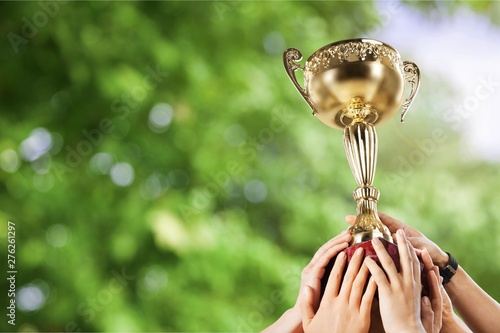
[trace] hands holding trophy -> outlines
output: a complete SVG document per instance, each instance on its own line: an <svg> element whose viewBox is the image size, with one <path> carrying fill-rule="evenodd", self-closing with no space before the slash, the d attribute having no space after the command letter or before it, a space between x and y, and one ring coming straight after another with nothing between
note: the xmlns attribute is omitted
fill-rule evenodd
<svg viewBox="0 0 500 333"><path fill-rule="evenodd" d="M285 68L292 82L318 118L327 125L344 131L344 147L350 167L358 186L353 193L358 215L345 218L352 226L322 245L303 269L296 303L274 323L265 329L263 333L301 332L310 333L357 332L361 333L378 332L398 333L403 332L472 332L489 332L500 325L500 305L477 285L458 264L455 258L417 230L385 214L377 214L377 203L380 193L373 185L377 156L377 137L375 127L387 121L400 109L402 122L419 88L420 76L418 67L412 62L402 61L398 52L387 44L372 39L351 39L337 42L324 46L311 55L303 66L298 63L303 57L298 49L287 49L283 56ZM296 70L304 70L304 88L299 84L295 75ZM454 310L460 314L467 325L459 319ZM395 234L395 245L391 232Z"/></svg>
<svg viewBox="0 0 500 333"><path fill-rule="evenodd" d="M352 39L340 41L324 46L312 54L307 60L304 67L297 63L302 59L302 54L296 49L287 49L283 55L285 69L292 82L310 107L314 115L327 125L344 131L344 147L351 170L358 186L353 195L357 208L357 216L354 224L349 230L352 236L351 244L345 251L349 261L357 248L363 247L365 255L379 261L371 244L372 238L380 238L385 247L398 267L399 257L397 247L393 242L389 230L380 220L377 211L377 202L381 193L372 185L375 173L377 157L377 137L375 126L382 124L388 120L401 108L401 123L404 118L419 88L420 76L418 67L412 62L402 61L398 52L389 45L370 39ZM298 69L304 71L304 88L298 83L295 73ZM411 85L409 96L404 98L406 85Z"/></svg>

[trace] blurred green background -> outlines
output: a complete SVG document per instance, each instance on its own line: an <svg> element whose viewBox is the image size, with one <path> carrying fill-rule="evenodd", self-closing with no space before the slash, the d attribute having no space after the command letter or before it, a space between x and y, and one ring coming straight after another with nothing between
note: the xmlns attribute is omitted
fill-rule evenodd
<svg viewBox="0 0 500 333"><path fill-rule="evenodd" d="M379 158L375 185L382 193L378 208L416 227L454 256L482 287L496 299L500 300L500 225L498 160L474 158L464 153L461 127L453 125L469 118L456 113L442 114L467 96L456 87L454 78L447 78L426 67L424 60L440 52L430 47L427 56L418 56L405 46L417 42L403 35L424 26L408 24L402 31L390 27L410 11L429 24L466 14L492 26L499 22L499 2L276 2L256 1L234 2L1 2L0 105L0 278L1 309L7 307L7 220L16 224L17 309L16 326L11 327L2 311L0 325L2 331L179 331L260 331L295 303L301 270L319 246L345 228L344 216L356 212L351 194L356 186L344 155L341 132L328 128L310 115L310 111L284 73L281 56L284 48L298 47L306 57L320 47L337 40L358 37L382 38L389 30L395 37L385 41L400 51L403 59L421 63L422 87L403 126L395 118L379 129ZM498 54L465 46L455 52L475 55L462 61L464 69L476 62L498 61ZM480 100L473 117L493 125L494 119L480 113L486 100ZM474 39L487 38L486 32L471 29ZM499 90L493 85L490 96L499 96ZM464 93L474 96L474 89Z"/></svg>

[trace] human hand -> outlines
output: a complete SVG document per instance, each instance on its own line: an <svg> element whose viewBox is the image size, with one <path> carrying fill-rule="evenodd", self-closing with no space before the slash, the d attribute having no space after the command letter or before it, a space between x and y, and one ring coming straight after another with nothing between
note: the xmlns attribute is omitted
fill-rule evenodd
<svg viewBox="0 0 500 333"><path fill-rule="evenodd" d="M427 280L429 295L429 297L423 296L421 300L421 317L422 323L427 333L433 333L440 332L443 324L442 318L443 316L443 298L440 290L445 288L442 285L442 277L439 276L439 270L437 266L433 265L431 258L426 249L421 251L417 251L417 255L421 258L424 265L423 274L427 274Z"/></svg>
<svg viewBox="0 0 500 333"><path fill-rule="evenodd" d="M300 317L299 305L305 294L306 286L310 286L312 289L312 294L314 295L313 304L316 310L318 308L320 299L321 284L321 280L323 277L325 272L325 268L333 257L348 247L352 237L348 230L345 230L338 235L330 240L319 248L307 266L302 270L299 293L294 308L296 308L296 312Z"/></svg>
<svg viewBox="0 0 500 333"><path fill-rule="evenodd" d="M347 247L352 237L349 232L345 230L319 248L307 266L302 270L300 286L299 292L296 303L293 307L285 312L278 320L268 327L263 330L262 333L282 333L303 332L301 315L300 310L300 303L303 299L305 295L306 286L310 286L314 294L312 302L316 310L319 304L321 285L321 280L325 272L325 268L332 258Z"/></svg>
<svg viewBox="0 0 500 333"><path fill-rule="evenodd" d="M420 264L413 247L406 238L403 230L401 229L396 232L396 237L400 259L400 271L399 274L392 259L378 238L374 238L372 241L373 246L383 268L379 267L374 260L369 257L365 258L365 262L375 281L378 287L380 313L385 331L389 333L416 332L425 332L420 316L421 310L421 288Z"/></svg>
<svg viewBox="0 0 500 333"><path fill-rule="evenodd" d="M442 268L447 264L448 260L448 256L440 247L430 240L423 234L421 232L386 214L381 212L378 212L380 218L384 225L385 225L389 228L390 232L394 234L398 229L403 229L408 239L415 249L427 249L432 259L433 263ZM347 215L345 219L350 225L354 224L355 216L351 215Z"/></svg>
<svg viewBox="0 0 500 333"><path fill-rule="evenodd" d="M309 286L305 287L306 293L300 307L302 318L304 332L322 333L345 332L363 333L368 332L370 325L370 316L372 304L376 288L374 281L371 278L363 295L363 293L369 274L367 266L362 264L364 249L358 248L355 253L349 264L343 280L342 277L346 263L347 257L344 252L340 253L337 257L329 277L327 285L320 305L317 311L315 311L314 301L319 295L319 291L315 290Z"/></svg>

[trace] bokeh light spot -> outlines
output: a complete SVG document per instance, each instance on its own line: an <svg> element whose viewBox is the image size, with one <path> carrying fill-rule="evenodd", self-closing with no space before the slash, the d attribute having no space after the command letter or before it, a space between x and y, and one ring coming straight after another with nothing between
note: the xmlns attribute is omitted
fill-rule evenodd
<svg viewBox="0 0 500 333"><path fill-rule="evenodd" d="M268 54L273 55L281 54L285 48L285 41L283 37L280 33L276 32L271 32L265 36L263 42L264 48Z"/></svg>
<svg viewBox="0 0 500 333"><path fill-rule="evenodd" d="M151 200L156 198L163 194L168 187L168 182L167 184L165 177L161 173L155 173L150 176L144 181L142 182L139 193L140 193L141 197L147 200Z"/></svg>
<svg viewBox="0 0 500 333"><path fill-rule="evenodd" d="M174 114L173 109L169 104L163 103L158 103L150 111L148 123L150 130L156 133L164 133L171 122Z"/></svg>
<svg viewBox="0 0 500 333"><path fill-rule="evenodd" d="M232 146L236 147L238 146L246 140L247 134L245 128L238 124L236 124L229 126L225 131L224 136L226 141Z"/></svg>
<svg viewBox="0 0 500 333"><path fill-rule="evenodd" d="M50 133L44 128L37 128L33 130L28 138L21 142L20 147L20 152L23 158L28 161L33 161L49 151L52 146L52 137Z"/></svg>
<svg viewBox="0 0 500 333"><path fill-rule="evenodd" d="M144 290L153 293L157 292L163 289L167 286L168 282L168 275L166 271L160 266L155 265L148 268L141 282L141 284Z"/></svg>
<svg viewBox="0 0 500 333"><path fill-rule="evenodd" d="M163 212L152 213L150 222L156 245L161 248L174 251L178 253L185 253L191 248L193 244L188 230L184 224L175 216L169 213Z"/></svg>
<svg viewBox="0 0 500 333"><path fill-rule="evenodd" d="M258 203L264 201L267 195L267 188L265 184L261 181L260 180L252 179L245 184L244 189L244 194L248 201L249 201L253 203Z"/></svg>
<svg viewBox="0 0 500 333"><path fill-rule="evenodd" d="M125 162L120 162L122 163L117 163L112 166L110 173L111 180L117 185L123 187L128 186L133 183L134 177L134 169L130 164Z"/></svg>
<svg viewBox="0 0 500 333"><path fill-rule="evenodd" d="M71 104L71 95L66 91L62 90L57 92L51 97L50 104L53 108L59 109L66 108Z"/></svg>
<svg viewBox="0 0 500 333"><path fill-rule="evenodd" d="M108 153L101 152L94 155L91 159L89 163L90 163L90 167L92 171L98 174L102 174L103 175L109 173L110 170L113 163L113 157Z"/></svg>
<svg viewBox="0 0 500 333"><path fill-rule="evenodd" d="M54 177L51 173L42 174L40 173L35 173L33 177L33 187L38 191L44 193L50 191L53 187L55 182Z"/></svg>
<svg viewBox="0 0 500 333"><path fill-rule="evenodd" d="M66 226L62 224L55 224L51 226L50 226L48 230L46 232L46 239L49 245L58 248L58 247L62 247L68 244L70 239L70 232Z"/></svg>
<svg viewBox="0 0 500 333"><path fill-rule="evenodd" d="M39 174L46 174L50 171L51 165L51 158L49 154L44 154L37 159L31 162L31 167Z"/></svg>
<svg viewBox="0 0 500 333"><path fill-rule="evenodd" d="M18 292L16 300L17 300L17 307L22 311L30 312L35 311L43 307L45 303L46 297L40 287L34 284L28 284L28 285L21 287Z"/></svg>
<svg viewBox="0 0 500 333"><path fill-rule="evenodd" d="M13 173L17 171L20 165L20 161L18 156L15 150L11 149L5 149L0 155L0 167L5 171L9 173Z"/></svg>
<svg viewBox="0 0 500 333"><path fill-rule="evenodd" d="M54 155L56 154L62 149L64 141L62 135L56 132L53 132L51 133L52 137L52 146L49 152L50 154Z"/></svg>

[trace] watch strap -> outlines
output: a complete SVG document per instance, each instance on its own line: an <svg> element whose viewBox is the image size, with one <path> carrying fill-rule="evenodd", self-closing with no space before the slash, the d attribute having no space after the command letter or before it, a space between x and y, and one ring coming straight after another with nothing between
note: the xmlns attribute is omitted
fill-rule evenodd
<svg viewBox="0 0 500 333"><path fill-rule="evenodd" d="M455 275L458 268L458 263L457 261L450 253L446 252L448 256L448 261L444 267L439 269L441 277L443 277L443 281L442 284L444 285L450 282L451 278Z"/></svg>

